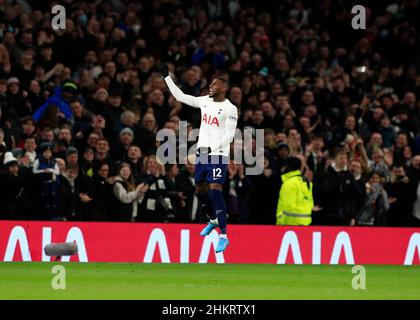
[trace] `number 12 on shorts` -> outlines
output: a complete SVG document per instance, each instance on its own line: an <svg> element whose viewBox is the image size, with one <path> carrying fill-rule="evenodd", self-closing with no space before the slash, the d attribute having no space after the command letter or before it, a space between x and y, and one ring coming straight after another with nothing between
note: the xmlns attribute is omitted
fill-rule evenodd
<svg viewBox="0 0 420 320"><path fill-rule="evenodd" d="M222 172L221 168L215 168L212 170L213 174L213 179L223 178L222 177Z"/></svg>

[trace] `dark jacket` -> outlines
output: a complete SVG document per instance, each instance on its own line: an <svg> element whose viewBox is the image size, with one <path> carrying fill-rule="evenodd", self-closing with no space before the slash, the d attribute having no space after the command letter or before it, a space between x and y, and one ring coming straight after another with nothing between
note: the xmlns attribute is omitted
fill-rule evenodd
<svg viewBox="0 0 420 320"><path fill-rule="evenodd" d="M126 162L130 164L131 167L131 171L134 179L134 181L137 186L140 182L142 174L142 163L143 163L142 159L139 159L137 163L133 163L129 158Z"/></svg>
<svg viewBox="0 0 420 320"><path fill-rule="evenodd" d="M80 176L76 178L73 185L70 182L65 176L61 175L59 177L58 197L57 202L58 215L61 219L63 217L70 221L78 221L82 220L80 213L78 209L79 205L79 197L81 180Z"/></svg>
<svg viewBox="0 0 420 320"><path fill-rule="evenodd" d="M187 170L181 170L179 175L176 178L176 187L179 192L182 192L186 199L184 200L186 205L183 207L177 208L176 217L176 221L183 222L187 222L196 221L199 216L198 212L200 207L198 204L198 198L196 201L196 212L193 212L194 208L193 207L195 195L195 185L193 182L194 177L189 174Z"/></svg>
<svg viewBox="0 0 420 320"><path fill-rule="evenodd" d="M173 209L174 215L176 214L181 206L181 200L178 194L179 191L178 191L176 183L176 179L172 179L167 176L163 177L163 178L167 192L169 198Z"/></svg>
<svg viewBox="0 0 420 320"><path fill-rule="evenodd" d="M95 174L92 178L84 178L80 190L80 192L87 194L93 200L87 203L79 203L79 210L83 221L107 221L108 202L111 202L112 194L112 188L110 184L103 178Z"/></svg>
<svg viewBox="0 0 420 320"><path fill-rule="evenodd" d="M415 200L413 196L412 187L413 189L411 182L405 183L401 180L398 180L394 182L390 182L385 185L385 189L387 192L389 198L396 198L396 201L391 204L389 209L387 213L387 225L396 227L409 226L410 222L413 204Z"/></svg>
<svg viewBox="0 0 420 320"><path fill-rule="evenodd" d="M351 220L355 218L363 203L365 192L355 181L354 176L348 171L337 172L331 165L321 178L320 185L320 205L323 209L321 215L322 223L328 225L349 225Z"/></svg>
<svg viewBox="0 0 420 320"><path fill-rule="evenodd" d="M280 180L280 176L274 170L271 176L267 177L263 174L254 176L251 177L251 182L253 186L254 190L250 198L250 204L251 210L250 219L250 223L255 224L275 225L276 219L276 211L279 191L281 183Z"/></svg>
<svg viewBox="0 0 420 320"><path fill-rule="evenodd" d="M20 196L21 196L23 190L24 182L20 176L15 176L7 172L2 172L0 175L0 220L16 219L16 205Z"/></svg>
<svg viewBox="0 0 420 320"><path fill-rule="evenodd" d="M227 207L230 217L230 221L238 223L247 224L250 222L250 199L253 188L250 178L246 177L244 179L240 179L239 175L235 175L233 178L227 177L226 182L224 185L224 196L226 200Z"/></svg>

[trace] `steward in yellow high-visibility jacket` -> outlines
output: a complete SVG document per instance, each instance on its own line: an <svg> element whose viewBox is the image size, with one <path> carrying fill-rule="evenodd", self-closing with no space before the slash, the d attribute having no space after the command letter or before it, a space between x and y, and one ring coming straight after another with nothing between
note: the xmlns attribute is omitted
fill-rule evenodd
<svg viewBox="0 0 420 320"><path fill-rule="evenodd" d="M312 190L312 183L305 180L302 175L300 170L296 170L283 174L281 177L283 183L280 192L277 210L277 225L306 226L311 224L312 220L311 216L314 205Z"/></svg>

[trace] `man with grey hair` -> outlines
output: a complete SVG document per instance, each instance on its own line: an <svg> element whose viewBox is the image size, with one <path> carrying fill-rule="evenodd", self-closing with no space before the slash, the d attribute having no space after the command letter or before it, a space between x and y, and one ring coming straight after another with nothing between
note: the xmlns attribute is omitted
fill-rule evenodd
<svg viewBox="0 0 420 320"><path fill-rule="evenodd" d="M133 143L135 138L135 135L132 129L131 129L127 127L120 131L118 143L112 146L111 149L111 157L116 161L123 159L123 161L126 161L127 154L128 150Z"/></svg>

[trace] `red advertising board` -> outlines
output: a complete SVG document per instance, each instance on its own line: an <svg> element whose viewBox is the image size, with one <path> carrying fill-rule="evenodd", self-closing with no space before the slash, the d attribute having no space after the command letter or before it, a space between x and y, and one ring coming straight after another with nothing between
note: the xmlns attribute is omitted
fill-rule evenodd
<svg viewBox="0 0 420 320"><path fill-rule="evenodd" d="M231 244L224 254L215 254L214 250L218 237L215 231L205 238L198 236L203 225L191 224L94 223L2 221L0 221L0 261L51 261L43 253L43 249L48 243L67 242L76 242L79 248L78 255L71 257L63 257L63 261L98 262L217 263L315 264L383 264L408 265L420 263L420 229L408 228L325 227L294 227L229 225L229 237Z"/></svg>

